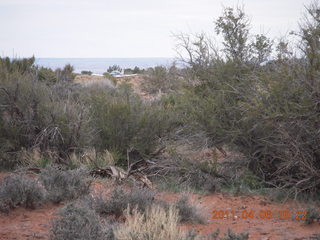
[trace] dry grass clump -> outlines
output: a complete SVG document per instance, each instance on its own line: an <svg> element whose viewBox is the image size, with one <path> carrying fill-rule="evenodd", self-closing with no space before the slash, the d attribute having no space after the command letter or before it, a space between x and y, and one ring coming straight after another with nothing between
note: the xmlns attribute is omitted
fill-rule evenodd
<svg viewBox="0 0 320 240"><path fill-rule="evenodd" d="M128 207L125 212L126 222L114 230L115 239L128 240L174 240L218 240L219 230L215 231L210 234L206 235L199 235L192 231L184 231L180 229L178 224L180 220L179 211L175 206L171 205L167 208L159 205L152 205L152 207L147 209L148 210L144 213L139 212L136 208L132 210ZM246 240L248 238L241 238L239 234L231 235L239 238L226 238L227 240L236 239L242 240ZM229 232L233 234L232 231Z"/></svg>
<svg viewBox="0 0 320 240"><path fill-rule="evenodd" d="M185 233L178 227L179 217L178 210L171 206L167 211L163 208L157 205L153 205L152 207L148 209L145 213L141 213L135 208L132 215L129 213L131 212L130 208L127 209L125 214L126 218L126 221L124 225L115 230L116 239L129 240L147 239L160 240L181 240L185 238Z"/></svg>
<svg viewBox="0 0 320 240"><path fill-rule="evenodd" d="M83 165L87 166L91 168L101 168L112 165L115 165L116 162L112 152L111 152L106 149L104 151L98 152L95 148L91 147L86 149L80 154L73 153L69 155L70 160L74 166L83 166Z"/></svg>

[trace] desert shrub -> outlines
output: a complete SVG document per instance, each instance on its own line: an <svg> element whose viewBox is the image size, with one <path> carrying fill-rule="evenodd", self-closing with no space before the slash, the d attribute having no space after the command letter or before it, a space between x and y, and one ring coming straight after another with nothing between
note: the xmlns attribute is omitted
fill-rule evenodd
<svg viewBox="0 0 320 240"><path fill-rule="evenodd" d="M142 84L142 90L148 93L153 94L160 92L161 93L167 93L176 91L182 88L184 80L183 79L179 74L179 69L173 63L173 65L167 68L163 66L157 66L153 68L149 68L146 72L144 80Z"/></svg>
<svg viewBox="0 0 320 240"><path fill-rule="evenodd" d="M103 75L105 78L111 81L112 81L112 83L116 86L118 82L117 83L117 78L113 76L108 72L104 72Z"/></svg>
<svg viewBox="0 0 320 240"><path fill-rule="evenodd" d="M103 239L110 240L114 239L112 227L107 224L102 224L99 216L92 210L83 206L72 203L68 205L58 213L62 216L59 218L54 220L51 230L52 239L57 240L72 239L89 240L98 240Z"/></svg>
<svg viewBox="0 0 320 240"><path fill-rule="evenodd" d="M0 211L8 211L19 206L22 206L28 208L34 208L38 205L43 203L45 199L45 192L43 188L39 184L37 180L25 176L19 175L11 175L4 178L0 185Z"/></svg>
<svg viewBox="0 0 320 240"><path fill-rule="evenodd" d="M20 162L17 156L22 149L29 150L36 148L40 149L41 154L48 151L56 152L59 160L69 152L81 148L90 143L93 131L89 123L90 121L88 108L76 97L77 91L70 83L62 82L58 82L54 84L48 84L45 81L37 80L33 67L30 67L29 72L22 74L18 72L6 73L6 77L0 77L0 100L3 104L0 110L0 138L2 143L0 157L1 165L13 166ZM0 72L6 72L6 69L0 68Z"/></svg>
<svg viewBox="0 0 320 240"><path fill-rule="evenodd" d="M227 184L224 176L220 175L217 170L215 170L213 166L209 166L207 162L202 162L192 161L177 153L174 151L170 153L169 152L168 157L163 157L157 160L157 164L152 171L156 171L167 178L164 180L159 179L163 186L170 189L174 191L180 191L184 189L187 189L198 192L212 192L219 191L222 185Z"/></svg>
<svg viewBox="0 0 320 240"><path fill-rule="evenodd" d="M201 216L198 210L195 206L191 205L190 202L189 198L185 195L178 199L178 200L174 205L178 211L179 215L180 222L185 222L202 224L204 223L204 219L203 216Z"/></svg>
<svg viewBox="0 0 320 240"><path fill-rule="evenodd" d="M54 167L49 166L41 171L39 179L42 183L48 193L47 195L47 199L55 203L58 203L64 200L75 199L82 195L88 194L91 181L88 177L87 171L82 169L68 170L66 171L60 170Z"/></svg>
<svg viewBox="0 0 320 240"><path fill-rule="evenodd" d="M92 71L83 70L82 72L81 70L81 74L90 75L92 75Z"/></svg>
<svg viewBox="0 0 320 240"><path fill-rule="evenodd" d="M37 77L37 79L44 82L48 84L53 84L57 82L69 82L69 83L73 81L75 77L75 74L73 73L74 69L70 64L66 64L62 69L59 68L55 70L50 69L52 68L41 67L35 66L34 68L36 69L35 73Z"/></svg>
<svg viewBox="0 0 320 240"><path fill-rule="evenodd" d="M47 83L55 83L57 81L57 77L55 72L51 69L50 68L40 67L37 73L38 75L38 79L41 81L43 81Z"/></svg>
<svg viewBox="0 0 320 240"><path fill-rule="evenodd" d="M320 8L316 5L312 5L308 12L310 18L303 26L299 35L305 54L299 58L293 54L288 43L281 41L276 48L278 55L273 60L262 66L258 62L270 53L271 43L266 37L259 36L255 43L250 43L249 21L242 9L226 8L221 16L215 23L216 33L222 35L224 49L220 52L210 47L210 42L200 35L193 44L188 45L188 37L180 36L182 46L191 54L191 58L187 62L192 75L196 80L197 85L182 96L182 105L177 107L187 116L187 120L206 133L212 147L227 145L233 149L241 152L248 160L248 167L252 174L251 180L264 182L252 187L275 186L288 189L288 195L296 197L302 194L316 195L320 187L320 183L317 173L319 169L319 135L317 130L319 113L318 109L319 95L318 73L319 69L317 52L309 49L318 49L319 24L317 12ZM250 51L246 50L251 47L257 48L251 52L257 56L252 56ZM233 31L236 27L240 31Z"/></svg>
<svg viewBox="0 0 320 240"><path fill-rule="evenodd" d="M211 192L215 192L220 190L222 184L225 183L224 179L220 178L221 176L217 174L209 173L200 168L199 165L195 164L196 165L191 165L189 169L185 170L185 175L181 174L181 176L180 183L181 183L190 188L196 190Z"/></svg>
<svg viewBox="0 0 320 240"><path fill-rule="evenodd" d="M224 238L220 238L220 240L248 240L249 238L249 233L245 232L239 234L233 233L231 229L228 229L227 233L226 233Z"/></svg>
<svg viewBox="0 0 320 240"><path fill-rule="evenodd" d="M306 213L305 222L308 224L314 223L312 222L316 221L320 221L320 210L315 207L308 207L306 211Z"/></svg>
<svg viewBox="0 0 320 240"><path fill-rule="evenodd" d="M185 240L217 240L222 238L218 238L219 230L213 232L207 235L199 235L192 231L183 232L178 225L179 221L179 217L178 210L172 205L166 208L164 208L159 205L152 205L145 213L141 213L135 209L133 211L128 208L125 213L126 221L125 223L114 230L115 235L117 239L126 239L130 240L145 239L162 240L166 239ZM228 240L235 239L243 240L248 239L248 234L244 233L238 234L234 234L230 229L227 234L229 238L224 238L222 239Z"/></svg>
<svg viewBox="0 0 320 240"><path fill-rule="evenodd" d="M229 228L226 234L225 232L225 237L219 237L220 231L218 228L217 230L207 235L199 235L195 232L191 231L188 232L184 239L185 240L245 240L249 239L249 234L245 232L239 234L233 233L234 232L230 229Z"/></svg>
<svg viewBox="0 0 320 240"><path fill-rule="evenodd" d="M89 101L92 108L93 122L96 128L100 132L95 144L98 149L109 149L110 151L119 153L123 156L119 160L126 161L128 152L131 159L137 157L133 155L143 156L152 153L156 148L159 140L163 135L167 134L174 125L170 123L169 111L159 106L144 103L132 90L130 86L126 84L122 84L116 89L111 89L107 91L96 89L91 93Z"/></svg>
<svg viewBox="0 0 320 240"><path fill-rule="evenodd" d="M128 192L123 191L121 188L117 188L111 192L109 198L105 199L100 195L92 199L90 204L98 213L103 214L113 214L117 216L121 216L126 208L129 206L133 209L134 208L140 212L145 212L149 208L150 208L154 200L154 193L147 189L141 189L135 188Z"/></svg>
<svg viewBox="0 0 320 240"><path fill-rule="evenodd" d="M194 231L192 230L187 232L186 236L182 239L185 240L219 240L218 236L219 236L220 231L218 228L217 230L209 234L205 235L199 235Z"/></svg>
<svg viewBox="0 0 320 240"><path fill-rule="evenodd" d="M315 234L309 237L310 240L319 240L320 238L320 233L316 234Z"/></svg>
<svg viewBox="0 0 320 240"><path fill-rule="evenodd" d="M118 71L121 72L122 70L122 68L118 65L111 65L113 66L109 66L107 70L108 73L110 73L114 71Z"/></svg>
<svg viewBox="0 0 320 240"><path fill-rule="evenodd" d="M16 73L23 74L31 72L33 69L33 68L35 61L35 57L19 59L12 59L12 60L8 57L4 58L0 58L0 76L1 78L7 76L5 75Z"/></svg>
<svg viewBox="0 0 320 240"><path fill-rule="evenodd" d="M143 69L138 68L140 67L135 66L133 69L129 68L124 69L124 74L142 74L146 71Z"/></svg>
<svg viewBox="0 0 320 240"><path fill-rule="evenodd" d="M294 76L287 76L268 72L260 75L261 83L253 83L248 86L256 86L250 92L243 86L239 85L235 88L237 92L225 86L226 90L222 90L215 93L208 93L204 96L198 96L189 98L197 108L189 108L189 112L198 126L209 135L215 146L226 144L233 146L250 160L249 167L253 174L267 182L271 181L275 185L286 186L290 188L298 188L297 193L304 191L315 192L319 186L319 182L314 180L316 177L313 172L319 167L316 163L318 149L316 148L319 138L315 130L317 114L313 103L318 100L312 100L312 95L302 83L294 80ZM303 179L310 179L306 182L299 182ZM250 78L242 82L251 82ZM292 71L298 70L292 66ZM273 80L269 79L272 75Z"/></svg>
<svg viewBox="0 0 320 240"><path fill-rule="evenodd" d="M70 83L73 69L69 65L55 71L50 69L40 68L30 65L28 71L11 70L18 62L3 60L0 65L0 94L0 100L3 104L0 110L0 136L1 144L0 159L2 167L11 168L17 165L22 151L31 151L38 148L42 158L51 158L55 162L68 164L69 156L73 153L79 154L85 149L93 148L99 153L106 149L118 155L119 164L123 164L129 151L130 158L134 158L152 153L156 148L161 137L170 131L171 124L169 118L169 109L165 109L162 104L143 102L127 84L122 84L117 89L93 88L95 87L86 88ZM50 78L56 75L56 81Z"/></svg>
<svg viewBox="0 0 320 240"><path fill-rule="evenodd" d="M60 82L70 82L74 80L75 76L74 72L73 74L74 68L74 67L69 64L67 64L61 69L59 68L55 70L55 72L57 75L57 80Z"/></svg>
<svg viewBox="0 0 320 240"><path fill-rule="evenodd" d="M179 218L177 210L171 207L167 211L159 206L155 205L152 208L148 209L145 213L141 213L137 210L133 210L133 215L130 214L131 210L128 209L126 213L126 221L124 225L115 230L116 239L126 239L131 240L144 239L167 240L174 240L185 239L185 234L179 229L178 224Z"/></svg>

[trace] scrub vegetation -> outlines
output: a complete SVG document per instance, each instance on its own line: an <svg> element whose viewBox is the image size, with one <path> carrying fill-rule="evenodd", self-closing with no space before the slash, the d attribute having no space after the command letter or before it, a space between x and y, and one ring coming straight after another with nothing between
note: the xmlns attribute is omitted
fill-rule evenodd
<svg viewBox="0 0 320 240"><path fill-rule="evenodd" d="M52 239L180 239L249 239L248 233L235 234L230 230L221 238L218 231L206 236L199 235L192 231L182 231L178 224L205 224L205 220L197 206L192 205L188 195L169 203L157 199L157 191L162 187L167 190L196 192L201 194L219 192L228 189L235 194L281 192L284 198L320 201L320 6L315 2L306 8L305 18L299 24L299 30L278 39L271 39L263 34L251 35L249 18L241 7L226 7L213 25L216 35L222 38L221 50L217 48L215 42L204 33L192 35L183 33L175 34L176 50L181 62L168 67L160 66L148 69L124 69L125 73L138 75L144 78L140 86L143 95L128 81L109 75L114 71L122 71L120 66L115 65L108 68L104 76L116 82L115 86L93 84L85 85L74 82L73 67L69 65L57 70L36 66L34 57L26 59L0 58L0 170L4 172L15 171L10 175L0 179L0 210L7 214L18 207L37 208L48 202L52 204L66 204L52 224L51 229ZM93 193L95 177L107 177L112 178L106 195ZM312 224L320 219L318 207L308 208L306 223ZM193 156L200 149L206 149L211 152L207 157ZM87 75L92 75L88 70L82 72ZM140 189L141 185L153 190ZM220 162L221 156L228 160Z"/></svg>

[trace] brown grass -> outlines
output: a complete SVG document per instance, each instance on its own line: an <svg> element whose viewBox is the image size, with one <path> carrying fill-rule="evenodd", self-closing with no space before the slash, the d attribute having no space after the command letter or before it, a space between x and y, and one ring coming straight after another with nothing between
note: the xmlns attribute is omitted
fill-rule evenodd
<svg viewBox="0 0 320 240"><path fill-rule="evenodd" d="M147 210L145 214L139 213L135 208L132 213L134 214L130 215L130 209L127 209L125 214L126 218L125 224L115 231L115 235L117 239L129 240L142 239L172 240L184 239L185 234L178 226L179 219L179 215L177 209L170 207L167 211L161 207L157 205L153 205L150 209Z"/></svg>

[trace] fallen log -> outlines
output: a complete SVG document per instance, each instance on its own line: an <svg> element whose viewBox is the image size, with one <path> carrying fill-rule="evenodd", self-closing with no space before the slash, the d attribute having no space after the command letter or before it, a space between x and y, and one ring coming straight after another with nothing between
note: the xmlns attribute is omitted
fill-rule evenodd
<svg viewBox="0 0 320 240"><path fill-rule="evenodd" d="M147 187L151 189L153 188L152 182L150 181L146 175L141 173L142 172L136 170L132 171L132 167L127 171L121 168L113 166L108 166L104 168L97 168L90 171L90 174L95 177L98 176L105 178L105 177L114 179L119 182L122 182L130 178L134 180L143 184L143 187Z"/></svg>

